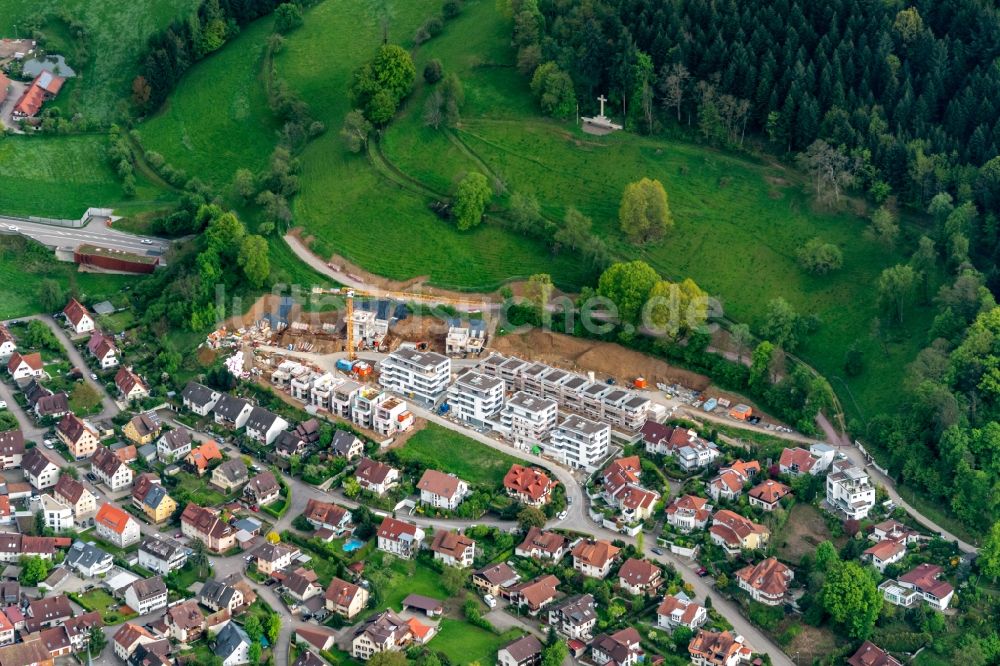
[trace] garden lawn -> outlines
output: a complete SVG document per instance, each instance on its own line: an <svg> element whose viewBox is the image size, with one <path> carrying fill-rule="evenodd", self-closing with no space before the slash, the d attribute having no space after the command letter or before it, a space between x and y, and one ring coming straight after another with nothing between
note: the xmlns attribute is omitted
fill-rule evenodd
<svg viewBox="0 0 1000 666"><path fill-rule="evenodd" d="M189 70L159 113L140 126L141 141L145 150L159 152L171 166L220 187L229 184L236 169L243 167L256 172L264 168L275 145L279 124L270 111L264 85L260 76L267 37L271 34L273 19L267 16L247 26L239 36Z"/></svg>
<svg viewBox="0 0 1000 666"><path fill-rule="evenodd" d="M54 103L66 117L80 112L89 119L102 123L114 120L119 102L129 99L131 82L136 73L141 54L150 35L177 19L181 19L198 5L198 0L48 0L0 0L0 32L5 38L14 35L24 37L25 18L41 16L46 19L41 31L48 37L47 46L49 52L65 55L68 64L80 76L69 80ZM60 19L62 14L83 25L86 34L81 45L88 55L85 62L81 62L66 22ZM91 203L96 206L105 206L101 203Z"/></svg>
<svg viewBox="0 0 1000 666"><path fill-rule="evenodd" d="M106 625L117 624L136 616L135 612L128 614L123 614L120 607L118 610L109 610L109 608L120 605L118 601L108 592L101 588L96 588L81 595L75 595L77 602L88 611L96 611L100 613Z"/></svg>
<svg viewBox="0 0 1000 666"><path fill-rule="evenodd" d="M514 463L524 463L520 459L494 449L461 434L433 423L428 423L424 428L409 438L403 447L397 450L397 454L402 460L419 462L428 468L454 474L471 485L498 488L502 485L504 476Z"/></svg>
<svg viewBox="0 0 1000 666"><path fill-rule="evenodd" d="M226 501L230 498L210 484L211 472L206 472L205 476L200 477L188 472L180 472L174 477L177 481L176 488L181 488L186 494L186 500L204 506L215 506Z"/></svg>
<svg viewBox="0 0 1000 666"><path fill-rule="evenodd" d="M0 137L0 178L3 182L3 196L0 200L0 214L79 219L89 207L110 207L120 214L153 208L162 208L176 201L176 195L165 191L149 182L138 171L136 196L125 197L120 181L105 159L109 140L101 134L61 136L14 136Z"/></svg>
<svg viewBox="0 0 1000 666"><path fill-rule="evenodd" d="M378 606L372 612L378 612L390 608L397 612L401 610L402 601L411 594L417 594L439 599L445 599L450 596L440 583L440 573L418 562L410 562L396 559L386 570L390 577L390 582ZM415 567L412 575L408 569L410 565Z"/></svg>
<svg viewBox="0 0 1000 666"><path fill-rule="evenodd" d="M494 634L483 629L465 622L445 617L439 625L439 632L432 640L430 644L433 650L442 652L447 655L453 664L468 664L474 662L481 664L495 663L498 649L522 635L519 630L512 630L500 635Z"/></svg>
<svg viewBox="0 0 1000 666"><path fill-rule="evenodd" d="M51 251L34 242L10 237L0 237L0 276L17 276L17 279L0 279L0 319L4 319L46 312L40 300L42 279L52 279L59 283L65 292L74 292L82 302L89 303L116 297L128 285L136 283L142 277L79 272L75 264L57 261ZM0 152L5 142L0 139Z"/></svg>

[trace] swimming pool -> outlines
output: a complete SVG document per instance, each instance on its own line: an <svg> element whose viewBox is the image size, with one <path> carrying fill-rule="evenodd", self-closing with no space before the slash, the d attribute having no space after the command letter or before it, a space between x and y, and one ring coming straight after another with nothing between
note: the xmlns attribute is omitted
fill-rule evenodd
<svg viewBox="0 0 1000 666"><path fill-rule="evenodd" d="M364 546L365 542L355 538L351 538L343 544L342 549L346 552L351 552L360 548Z"/></svg>

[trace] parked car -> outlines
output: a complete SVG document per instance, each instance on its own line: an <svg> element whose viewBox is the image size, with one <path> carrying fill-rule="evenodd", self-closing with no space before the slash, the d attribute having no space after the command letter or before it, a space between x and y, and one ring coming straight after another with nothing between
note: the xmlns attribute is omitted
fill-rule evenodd
<svg viewBox="0 0 1000 666"><path fill-rule="evenodd" d="M696 572L699 577L704 577L708 575L708 570L704 567L700 567Z"/></svg>
<svg viewBox="0 0 1000 666"><path fill-rule="evenodd" d="M494 596L490 594L486 594L483 599L489 608L495 608L497 605L497 601Z"/></svg>
<svg viewBox="0 0 1000 666"><path fill-rule="evenodd" d="M654 547L655 548L651 548L651 552L652 552L657 555L661 556L665 553L662 549Z"/></svg>
<svg viewBox="0 0 1000 666"><path fill-rule="evenodd" d="M152 244L152 241L148 239L143 239L139 242L141 242L141 244L150 245Z"/></svg>
<svg viewBox="0 0 1000 666"><path fill-rule="evenodd" d="M7 409L7 405L6 401L0 400L0 410Z"/></svg>
<svg viewBox="0 0 1000 666"><path fill-rule="evenodd" d="M86 478L91 481L91 482L96 484L97 482L97 478L95 474L91 472L86 473Z"/></svg>
<svg viewBox="0 0 1000 666"><path fill-rule="evenodd" d="M567 518L568 512L564 510L565 511L560 512L557 516L559 520L563 520Z"/></svg>
<svg viewBox="0 0 1000 666"><path fill-rule="evenodd" d="M96 374L95 373L91 373L90 376L91 380L92 380L96 381L98 378Z"/></svg>

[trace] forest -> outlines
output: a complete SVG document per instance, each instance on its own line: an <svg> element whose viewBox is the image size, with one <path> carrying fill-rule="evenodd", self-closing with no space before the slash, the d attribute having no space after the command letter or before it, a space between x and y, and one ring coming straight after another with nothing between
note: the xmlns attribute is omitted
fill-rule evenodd
<svg viewBox="0 0 1000 666"><path fill-rule="evenodd" d="M636 132L656 133L672 126L711 144L734 149L762 149L801 163L818 184L823 178L817 165L837 170L823 193L817 184L818 204L838 205L846 191L881 205L910 209L927 224L909 230L902 242L913 249L913 259L882 274L895 285L896 302L885 304L884 334L890 337L910 303L933 305L937 311L925 348L908 368L905 413L879 415L848 425L853 434L874 445L894 476L950 510L972 531L987 529L1000 513L1000 315L994 296L1000 292L998 217L1000 213L1000 70L1000 13L992 4L975 0L917 0L913 2L766 0L693 0L679 3L644 0L510 0L518 70L529 79L543 113L569 118L578 103L581 114L595 110L597 95L606 94ZM942 275L940 288L931 285L931 274Z"/></svg>

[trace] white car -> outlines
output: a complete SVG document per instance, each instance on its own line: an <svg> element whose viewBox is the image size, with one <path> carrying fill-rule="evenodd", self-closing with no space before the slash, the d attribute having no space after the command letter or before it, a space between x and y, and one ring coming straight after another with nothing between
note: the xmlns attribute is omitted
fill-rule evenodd
<svg viewBox="0 0 1000 666"><path fill-rule="evenodd" d="M98 377L95 373L91 373L90 376L91 380L97 381Z"/></svg>
<svg viewBox="0 0 1000 666"><path fill-rule="evenodd" d="M6 401L0 400L0 410L2 410L7 409L7 405Z"/></svg>
<svg viewBox="0 0 1000 666"><path fill-rule="evenodd" d="M8 230L14 232L15 232L19 231L19 227L14 225L8 225Z"/></svg>
<svg viewBox="0 0 1000 666"><path fill-rule="evenodd" d="M141 239L141 244L150 245L152 244L152 241L149 239Z"/></svg>
<svg viewBox="0 0 1000 666"><path fill-rule="evenodd" d="M497 605L497 601L495 597L490 594L486 594L483 598L486 605L490 608L495 608Z"/></svg>
<svg viewBox="0 0 1000 666"><path fill-rule="evenodd" d="M53 449L54 447L54 441L50 439L45 439L44 441L43 439L43 444L46 448Z"/></svg>
<svg viewBox="0 0 1000 666"><path fill-rule="evenodd" d="M565 511L560 512L557 516L559 520L565 520L568 515L568 512L564 510Z"/></svg>

